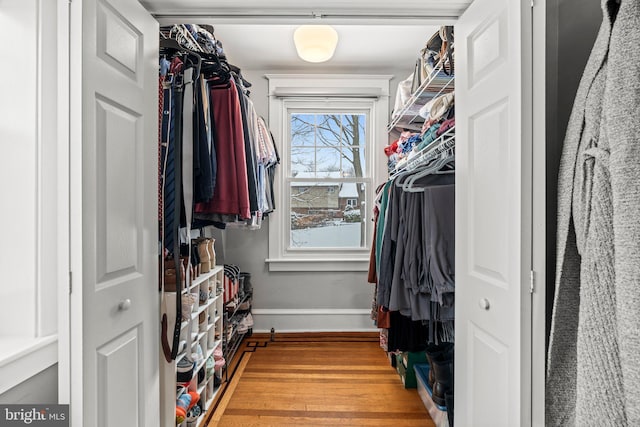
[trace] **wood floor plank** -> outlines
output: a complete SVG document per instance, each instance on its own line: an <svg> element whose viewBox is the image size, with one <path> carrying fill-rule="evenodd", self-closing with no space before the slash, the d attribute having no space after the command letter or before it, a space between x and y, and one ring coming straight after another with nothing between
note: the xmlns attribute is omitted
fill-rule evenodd
<svg viewBox="0 0 640 427"><path fill-rule="evenodd" d="M391 426L434 426L416 391L404 389L399 377L378 345L377 337L371 334L362 337L352 333L347 335L338 334L332 342L330 333L313 336L279 334L277 340L272 342L269 336L259 337L245 344L245 355L251 357L240 362L232 383L210 421L207 427L260 426Z"/></svg>

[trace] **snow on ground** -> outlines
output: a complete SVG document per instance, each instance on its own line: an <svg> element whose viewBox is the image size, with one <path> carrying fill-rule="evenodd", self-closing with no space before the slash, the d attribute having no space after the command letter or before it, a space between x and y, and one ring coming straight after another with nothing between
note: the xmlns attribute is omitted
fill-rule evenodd
<svg viewBox="0 0 640 427"><path fill-rule="evenodd" d="M339 224L319 227L299 229L291 231L291 247L360 247L361 229L361 223L337 223Z"/></svg>

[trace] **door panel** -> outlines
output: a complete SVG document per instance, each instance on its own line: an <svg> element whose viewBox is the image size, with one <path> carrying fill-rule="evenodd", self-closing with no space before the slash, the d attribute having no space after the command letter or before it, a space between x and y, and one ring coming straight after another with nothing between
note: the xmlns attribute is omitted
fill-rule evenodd
<svg viewBox="0 0 640 427"><path fill-rule="evenodd" d="M140 160L137 155L138 147L142 142L141 116L135 112L129 111L123 106L101 95L96 95L96 137L98 158L97 165L97 247L96 256L98 284L136 271L139 262L143 225L142 205L137 195L144 194L143 177L138 176L136 165Z"/></svg>
<svg viewBox="0 0 640 427"><path fill-rule="evenodd" d="M506 227L509 217L507 209L494 209L506 202L507 184L495 170L497 165L507 165L509 146L506 136L507 113L509 106L505 99L495 104L490 105L477 112L469 121L468 168L469 180L468 184L470 213L469 218L469 237L472 245L469 252L469 273L481 280L490 281L496 286L508 288L508 231ZM493 250L487 252L485 244L489 241L495 242Z"/></svg>
<svg viewBox="0 0 640 427"><path fill-rule="evenodd" d="M508 358L509 354L508 347L481 328L472 323L469 324L467 351L474 356L467 359L468 364L468 372L472 372L473 376L469 378L471 392L477 401L473 404L474 419L483 421L472 425L481 425L500 426L509 425L506 411L496 411L495 402L507 402L508 378L508 372L504 367L508 365Z"/></svg>
<svg viewBox="0 0 640 427"><path fill-rule="evenodd" d="M157 139L157 92L158 24L136 0L83 0L81 4L82 28L82 286L81 338L76 334L72 339L82 339L82 387L72 388L72 407L80 401L83 419L73 418L73 425L114 427L124 425L152 427L159 426L159 368L158 364L159 312L159 297L157 289L157 174L158 168Z"/></svg>
<svg viewBox="0 0 640 427"><path fill-rule="evenodd" d="M126 418L126 426L136 427L144 425L140 417L140 408L145 407L139 398L144 395L140 388L138 364L131 364L131 369L121 369L132 361L139 360L139 347L141 343L140 331L136 328L118 337L101 347L97 349L97 367L98 401L101 405L98 410L99 427L122 425L123 417ZM120 413L119 418L111 418Z"/></svg>
<svg viewBox="0 0 640 427"><path fill-rule="evenodd" d="M456 24L456 267L456 370L455 375L456 423L462 425L487 426L514 426L530 424L530 355L531 302L528 286L531 258L531 109L530 101L531 11L529 2L509 0L475 0Z"/></svg>

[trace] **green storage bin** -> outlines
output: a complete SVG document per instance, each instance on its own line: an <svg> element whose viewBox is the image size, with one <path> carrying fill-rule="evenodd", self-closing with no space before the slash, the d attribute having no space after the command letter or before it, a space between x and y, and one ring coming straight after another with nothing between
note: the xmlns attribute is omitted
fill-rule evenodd
<svg viewBox="0 0 640 427"><path fill-rule="evenodd" d="M397 370L402 379L405 388L417 388L417 381L414 368L414 364L427 363L426 353L424 351L420 352L405 352L397 355Z"/></svg>

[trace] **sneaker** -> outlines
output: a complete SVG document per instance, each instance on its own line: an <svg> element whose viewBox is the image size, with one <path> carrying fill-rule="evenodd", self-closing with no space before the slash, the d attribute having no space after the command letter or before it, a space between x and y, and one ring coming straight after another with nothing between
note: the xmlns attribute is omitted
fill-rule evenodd
<svg viewBox="0 0 640 427"><path fill-rule="evenodd" d="M192 353L191 357L195 364L198 364L204 360L204 356L202 348L200 344L198 344L196 348L196 351Z"/></svg>
<svg viewBox="0 0 640 427"><path fill-rule="evenodd" d="M247 326L248 328L252 328L254 325L254 321L251 313L248 313L243 320Z"/></svg>
<svg viewBox="0 0 640 427"><path fill-rule="evenodd" d="M214 373L214 367L215 363L213 357L211 356L208 357L206 364L206 374L207 378L210 378Z"/></svg>

